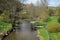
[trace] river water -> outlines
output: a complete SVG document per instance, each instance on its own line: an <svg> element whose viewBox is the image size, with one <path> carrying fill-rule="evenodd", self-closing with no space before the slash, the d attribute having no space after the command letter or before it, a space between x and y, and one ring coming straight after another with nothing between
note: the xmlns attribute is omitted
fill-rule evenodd
<svg viewBox="0 0 60 40"><path fill-rule="evenodd" d="M38 40L37 37L37 32L35 31L31 31L31 24L30 23L26 21L22 21L21 23L23 23L19 26L21 27L16 27L16 31L11 33L11 34L4 38L4 40Z"/></svg>

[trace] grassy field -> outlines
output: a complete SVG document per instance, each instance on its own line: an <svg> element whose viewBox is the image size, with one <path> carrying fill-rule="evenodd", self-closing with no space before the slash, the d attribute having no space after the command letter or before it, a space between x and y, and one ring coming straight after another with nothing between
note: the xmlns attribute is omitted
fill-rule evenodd
<svg viewBox="0 0 60 40"><path fill-rule="evenodd" d="M11 23L5 22L4 22L0 20L0 32L4 32L10 29L11 27L12 29Z"/></svg>
<svg viewBox="0 0 60 40"><path fill-rule="evenodd" d="M60 32L54 33L50 33L49 31L49 34L50 40L60 40ZM48 40L48 36L46 32L46 30L47 29L43 28L38 30L40 31L40 36L42 36L44 40Z"/></svg>

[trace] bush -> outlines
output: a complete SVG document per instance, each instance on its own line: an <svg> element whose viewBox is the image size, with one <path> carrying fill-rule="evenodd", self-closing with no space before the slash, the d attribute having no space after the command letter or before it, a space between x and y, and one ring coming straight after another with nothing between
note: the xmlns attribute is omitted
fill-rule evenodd
<svg viewBox="0 0 60 40"><path fill-rule="evenodd" d="M45 25L41 22L37 22L36 21L35 26L42 26Z"/></svg>
<svg viewBox="0 0 60 40"><path fill-rule="evenodd" d="M57 22L50 22L52 23L48 23L47 26L47 30L50 32L59 32L60 30L60 24Z"/></svg>

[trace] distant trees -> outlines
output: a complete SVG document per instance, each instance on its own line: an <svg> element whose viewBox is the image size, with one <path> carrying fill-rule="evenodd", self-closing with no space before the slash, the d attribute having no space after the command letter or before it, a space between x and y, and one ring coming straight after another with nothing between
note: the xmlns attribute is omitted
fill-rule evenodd
<svg viewBox="0 0 60 40"><path fill-rule="evenodd" d="M1 0L3 1L0 0L0 10L13 10L13 8L16 9L18 8L21 9L21 3L17 0Z"/></svg>
<svg viewBox="0 0 60 40"><path fill-rule="evenodd" d="M39 10L40 8L40 21L44 22L48 16L48 0L41 0L40 6Z"/></svg>
<svg viewBox="0 0 60 40"><path fill-rule="evenodd" d="M37 13L36 13L36 6L34 6L32 3L30 4L26 4L25 7L23 8L22 14L25 15L26 18L30 20L34 19ZM22 16L22 15L21 16ZM26 16L27 16L27 17Z"/></svg>
<svg viewBox="0 0 60 40"><path fill-rule="evenodd" d="M53 9L49 9L48 13L49 11L48 15L49 13L49 16L54 16L54 10Z"/></svg>

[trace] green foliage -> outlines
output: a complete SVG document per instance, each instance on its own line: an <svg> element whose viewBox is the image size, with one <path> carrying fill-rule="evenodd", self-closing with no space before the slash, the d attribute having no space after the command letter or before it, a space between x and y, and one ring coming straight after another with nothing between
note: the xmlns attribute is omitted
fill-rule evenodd
<svg viewBox="0 0 60 40"><path fill-rule="evenodd" d="M47 19L47 23L46 27L49 32L56 32L60 31L60 23L58 23L58 17L56 16L52 16Z"/></svg>
<svg viewBox="0 0 60 40"><path fill-rule="evenodd" d="M5 22L10 22L9 13L10 12L6 10L1 14L0 19L1 20L3 20Z"/></svg>
<svg viewBox="0 0 60 40"><path fill-rule="evenodd" d="M36 22L35 25L38 26L43 26L45 24L41 22Z"/></svg>
<svg viewBox="0 0 60 40"><path fill-rule="evenodd" d="M50 16L52 17L48 17L46 21L47 23L52 22L57 22L58 21L58 17L56 16Z"/></svg>

